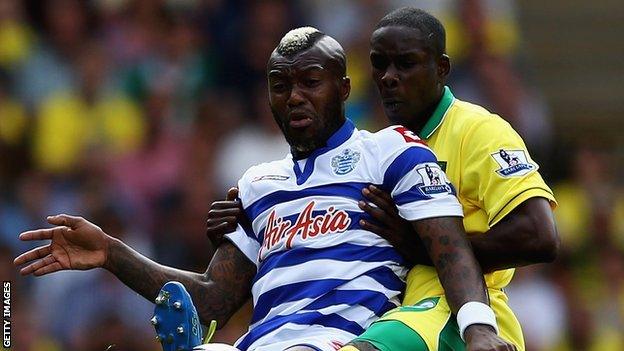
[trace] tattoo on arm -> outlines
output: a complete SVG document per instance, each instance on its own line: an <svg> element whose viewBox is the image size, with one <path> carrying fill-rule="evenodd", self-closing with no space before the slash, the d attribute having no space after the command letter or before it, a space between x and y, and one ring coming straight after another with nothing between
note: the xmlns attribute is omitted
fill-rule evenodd
<svg viewBox="0 0 624 351"><path fill-rule="evenodd" d="M147 299L153 302L161 287L167 282L173 280L181 282L189 292L198 310L199 316L203 323L207 323L212 319L216 319L221 326L241 307L250 295L251 283L257 268L231 242L224 242L217 250L207 270L204 274L186 271L158 264L119 241L115 241L111 246L105 267L126 285Z"/></svg>
<svg viewBox="0 0 624 351"><path fill-rule="evenodd" d="M471 301L477 301L488 303L488 296L481 269L476 260L466 237L459 217L437 217L413 222L414 228L421 238L435 266L450 307L453 313L457 313L458 309L465 303Z"/></svg>

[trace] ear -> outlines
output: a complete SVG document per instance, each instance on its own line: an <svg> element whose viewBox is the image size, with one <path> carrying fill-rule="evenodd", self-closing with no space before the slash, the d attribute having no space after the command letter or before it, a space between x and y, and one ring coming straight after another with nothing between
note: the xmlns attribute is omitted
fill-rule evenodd
<svg viewBox="0 0 624 351"><path fill-rule="evenodd" d="M443 54L438 58L437 69L437 73L439 78L445 82L446 78L450 72L451 67L450 64L450 59L448 55L447 54Z"/></svg>
<svg viewBox="0 0 624 351"><path fill-rule="evenodd" d="M341 88L340 86L341 91L342 101L346 101L348 99L351 90L350 79L348 76L346 76L342 78L341 83Z"/></svg>

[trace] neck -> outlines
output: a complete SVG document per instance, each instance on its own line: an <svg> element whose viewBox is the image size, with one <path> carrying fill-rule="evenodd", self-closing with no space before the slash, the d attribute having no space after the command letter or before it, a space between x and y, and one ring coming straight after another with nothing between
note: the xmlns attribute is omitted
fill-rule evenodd
<svg viewBox="0 0 624 351"><path fill-rule="evenodd" d="M303 147L299 146L299 148L292 145L290 148L293 159L298 160L307 158L314 152L319 149L327 146L329 139L333 137L345 124L346 118L342 114L342 118L338 119L335 123L328 124L323 132L322 137L315 141L310 144L309 147Z"/></svg>
<svg viewBox="0 0 624 351"><path fill-rule="evenodd" d="M298 150L291 146L291 153L293 157L294 160L299 160L308 158L316 149L312 150Z"/></svg>
<svg viewBox="0 0 624 351"><path fill-rule="evenodd" d="M412 131L420 133L423 128L431 117L439 104L442 98L444 93L444 89L442 89L436 94L436 98L423 110L417 114L410 124L405 126Z"/></svg>

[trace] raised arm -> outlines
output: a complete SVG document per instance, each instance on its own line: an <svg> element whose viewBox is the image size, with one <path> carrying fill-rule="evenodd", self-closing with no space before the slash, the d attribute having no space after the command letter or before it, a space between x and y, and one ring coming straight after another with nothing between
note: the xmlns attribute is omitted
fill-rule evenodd
<svg viewBox="0 0 624 351"><path fill-rule="evenodd" d="M65 215L48 217L48 222L56 227L25 232L19 235L21 240L52 240L49 244L36 248L15 258L15 265L27 264L20 271L23 275L32 274L39 276L62 270L85 270L101 267L110 271L129 287L152 302L161 288L167 281L176 280L185 285L197 306L200 317L205 324L215 318L222 326L246 300L250 294L251 283L256 271L255 266L231 243L225 243L218 248L206 272L202 274L173 268L161 265L140 254L119 240L107 235L97 226L83 218Z"/></svg>

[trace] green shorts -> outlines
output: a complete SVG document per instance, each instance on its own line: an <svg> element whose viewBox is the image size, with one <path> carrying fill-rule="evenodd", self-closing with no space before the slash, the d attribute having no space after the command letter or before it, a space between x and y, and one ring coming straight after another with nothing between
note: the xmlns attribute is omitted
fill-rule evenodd
<svg viewBox="0 0 624 351"><path fill-rule="evenodd" d="M444 298L438 297L423 299L415 305L399 307L386 313L381 319L374 323L361 335L354 340L369 342L381 351L454 351L465 350L465 344L461 338L455 317L451 314ZM413 327L416 322L419 328Z"/></svg>

